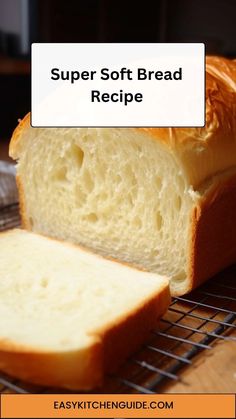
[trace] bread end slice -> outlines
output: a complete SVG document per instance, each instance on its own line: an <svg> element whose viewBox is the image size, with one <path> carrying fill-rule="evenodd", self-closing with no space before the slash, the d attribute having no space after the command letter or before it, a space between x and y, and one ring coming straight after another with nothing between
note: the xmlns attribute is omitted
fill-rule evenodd
<svg viewBox="0 0 236 419"><path fill-rule="evenodd" d="M114 372L122 362L144 342L151 330L157 326L158 320L168 307L170 300L168 280L157 275L137 270L125 265L103 258L78 247L21 230L16 229L0 234L0 314L4 321L0 325L0 369L9 374L29 382L47 386L59 387L75 390L90 390L102 384L106 373Z"/></svg>

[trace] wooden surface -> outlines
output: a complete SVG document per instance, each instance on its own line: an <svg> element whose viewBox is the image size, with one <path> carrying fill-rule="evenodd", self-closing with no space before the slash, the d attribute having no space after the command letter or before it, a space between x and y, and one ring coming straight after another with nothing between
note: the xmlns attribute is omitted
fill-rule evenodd
<svg viewBox="0 0 236 419"><path fill-rule="evenodd" d="M194 361L193 365L186 368L181 375L183 381L166 386L163 390L168 393L214 393L236 393L236 342L218 342L212 351L205 351Z"/></svg>
<svg viewBox="0 0 236 419"><path fill-rule="evenodd" d="M213 392L226 393L235 392L236 388L236 342L229 342L220 342L215 344L213 349L209 351L206 350L202 353L193 361L193 365L186 367L181 373L181 382L173 382L169 385L162 386L162 391L169 393L202 393ZM8 156L8 141L0 140L0 159L10 160Z"/></svg>

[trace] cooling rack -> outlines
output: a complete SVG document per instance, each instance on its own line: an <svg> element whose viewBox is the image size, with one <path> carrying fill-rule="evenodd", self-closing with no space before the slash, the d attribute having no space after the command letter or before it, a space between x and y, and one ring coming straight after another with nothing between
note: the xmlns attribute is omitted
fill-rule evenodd
<svg viewBox="0 0 236 419"><path fill-rule="evenodd" d="M186 296L173 299L168 311L161 320L158 329L153 331L145 345L134 355L126 361L117 373L107 377L104 386L99 392L103 393L138 393L149 394L161 392L163 385L182 380L181 370L194 363L199 355L205 356L211 352L217 341L236 341L236 266L233 266L213 278L193 292ZM60 393L62 390L29 385L13 379L0 373L0 392L16 393ZM14 204L0 209L0 230L12 228L19 225L18 205Z"/></svg>

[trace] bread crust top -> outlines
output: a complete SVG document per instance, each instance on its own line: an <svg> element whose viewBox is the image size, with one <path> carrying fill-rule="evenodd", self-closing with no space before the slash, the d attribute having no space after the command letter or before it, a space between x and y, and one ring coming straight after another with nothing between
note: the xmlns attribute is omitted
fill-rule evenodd
<svg viewBox="0 0 236 419"><path fill-rule="evenodd" d="M236 165L236 60L231 60L220 57L210 56L206 58L206 122L204 127L200 128L193 127L183 128L140 128L145 132L157 140L165 143L181 162L185 173L188 178L190 184L195 188L199 188L202 183L217 173L222 172Z"/></svg>
<svg viewBox="0 0 236 419"><path fill-rule="evenodd" d="M163 144L174 156L179 162L185 176L194 189L198 189L204 181L217 174L236 166L236 60L231 60L220 57L210 56L206 58L206 123L204 127L200 128L193 127L183 128L136 128L134 129L145 134L146 138L155 140ZM21 138L26 134L29 140L34 135L32 131L30 136L28 131L35 130L30 125L30 114L28 113L22 121L20 121L13 134L10 145L10 156L15 159L20 158L20 146ZM132 128L125 128L126 132ZM54 128L41 128L49 130Z"/></svg>

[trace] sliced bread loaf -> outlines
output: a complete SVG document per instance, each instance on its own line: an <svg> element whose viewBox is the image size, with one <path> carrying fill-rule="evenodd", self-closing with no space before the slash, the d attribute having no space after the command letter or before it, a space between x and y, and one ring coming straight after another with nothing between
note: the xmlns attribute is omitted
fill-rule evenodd
<svg viewBox="0 0 236 419"><path fill-rule="evenodd" d="M0 324L0 369L16 377L38 384L84 390L91 389L101 384L105 373L113 371L118 365L144 341L151 329L157 325L158 318L166 311L170 300L168 281L157 275L137 270L93 254L81 248L61 243L51 239L21 230L16 229L0 234Z"/></svg>
<svg viewBox="0 0 236 419"><path fill-rule="evenodd" d="M170 277L171 294L180 295L189 291L220 270L236 261L236 225L235 221L236 205L236 61L208 56L206 64L206 124L204 128L98 128L56 128L31 128L29 115L23 120L15 131L11 142L10 155L19 161L17 167L23 225L30 230L86 246L99 253L132 263L146 269Z"/></svg>

